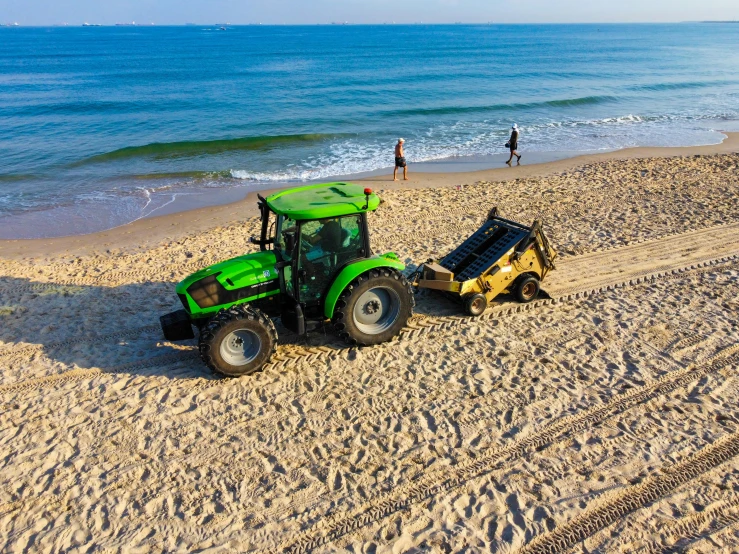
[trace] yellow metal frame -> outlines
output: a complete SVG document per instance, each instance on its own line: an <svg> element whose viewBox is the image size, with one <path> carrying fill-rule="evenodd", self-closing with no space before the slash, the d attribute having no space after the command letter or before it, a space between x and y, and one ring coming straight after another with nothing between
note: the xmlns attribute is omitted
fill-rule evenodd
<svg viewBox="0 0 739 554"><path fill-rule="evenodd" d="M415 283L418 287L454 293L464 297L477 293L484 294L489 304L501 293L508 291L520 275L527 274L534 274L539 281L543 281L548 274L554 267L553 262L556 257L556 253L538 230L535 239L523 253L516 253L514 247L505 254L491 267L477 278L462 282L454 281L454 274L445 269L437 263L427 263L423 265L421 278ZM546 264L545 256L552 262L550 267Z"/></svg>

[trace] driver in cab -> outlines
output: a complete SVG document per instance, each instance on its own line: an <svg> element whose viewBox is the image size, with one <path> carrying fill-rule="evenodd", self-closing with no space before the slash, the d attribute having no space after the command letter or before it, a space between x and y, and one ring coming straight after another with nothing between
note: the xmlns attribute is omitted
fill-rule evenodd
<svg viewBox="0 0 739 554"><path fill-rule="evenodd" d="M312 263L320 262L322 258L330 257L349 245L350 238L350 234L342 228L338 219L329 219L324 222L322 226L312 235L305 238L313 247L305 253L306 259ZM328 258L325 262L331 262Z"/></svg>

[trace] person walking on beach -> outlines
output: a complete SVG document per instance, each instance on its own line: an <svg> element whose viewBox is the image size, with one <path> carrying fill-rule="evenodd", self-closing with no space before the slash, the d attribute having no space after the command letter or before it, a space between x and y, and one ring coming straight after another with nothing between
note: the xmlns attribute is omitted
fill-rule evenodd
<svg viewBox="0 0 739 554"><path fill-rule="evenodd" d="M403 174L404 180L408 180L407 173L407 163L404 155L404 151L403 146L405 142L403 138L399 138L398 142L395 146L395 166L393 176L393 181L398 181L397 176L397 172L399 167L403 167Z"/></svg>
<svg viewBox="0 0 739 554"><path fill-rule="evenodd" d="M511 136L507 145L510 150L510 155L509 160L505 163L511 166L511 160L515 154L517 158L517 163L520 164L521 155L518 154L517 149L517 143L519 135L518 128L516 122L512 126Z"/></svg>

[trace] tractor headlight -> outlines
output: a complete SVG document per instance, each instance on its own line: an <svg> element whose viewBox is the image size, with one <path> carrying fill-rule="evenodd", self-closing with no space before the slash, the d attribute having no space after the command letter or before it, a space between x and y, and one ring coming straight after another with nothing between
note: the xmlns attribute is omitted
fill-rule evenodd
<svg viewBox="0 0 739 554"><path fill-rule="evenodd" d="M197 281L187 288L187 292L196 304L202 309L213 307L228 302L227 296L227 291L220 283L217 279L217 273Z"/></svg>

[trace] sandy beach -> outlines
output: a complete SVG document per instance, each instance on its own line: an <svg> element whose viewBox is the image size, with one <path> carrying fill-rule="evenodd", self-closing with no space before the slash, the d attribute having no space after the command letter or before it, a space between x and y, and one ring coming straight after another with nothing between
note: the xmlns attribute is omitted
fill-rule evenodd
<svg viewBox="0 0 739 554"><path fill-rule="evenodd" d="M541 299L525 306L505 297L474 320L452 301L427 292L418 295L414 318L396 340L373 348L347 349L329 332L300 339L281 328L277 354L263 372L237 380L212 375L198 358L195 341L174 344L163 340L157 317L179 307L173 284L199 268L256 249L247 239L259 233L253 195L238 203L147 219L95 235L0 243L0 445L0 540L6 552L275 552L665 552L732 552L739 548L739 417L735 400L739 391L739 300L739 135L731 134L720 146L632 149L547 163L471 173L413 174L409 183L369 179L384 201L369 220L375 252L395 251L411 273L418 263L445 255L478 227L493 205L506 217L527 223L540 218L560 258Z"/></svg>

